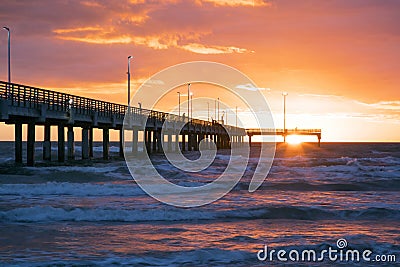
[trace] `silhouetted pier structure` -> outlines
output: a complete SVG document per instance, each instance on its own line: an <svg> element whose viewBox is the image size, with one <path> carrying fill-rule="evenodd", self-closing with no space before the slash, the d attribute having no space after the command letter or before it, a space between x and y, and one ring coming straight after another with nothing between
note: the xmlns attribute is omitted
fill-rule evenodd
<svg viewBox="0 0 400 267"><path fill-rule="evenodd" d="M142 147L149 153L156 152L162 152L162 144L165 135L169 137L166 146L168 150L198 150L200 141L204 139L215 142L218 148L228 148L232 145L243 143L246 133L245 129L208 121L187 118L167 113L133 107L129 107L130 119L124 126L124 119L128 106L39 88L18 84L0 81L0 121L15 125L15 161L21 164L23 158L22 125L27 123L27 166L33 166L35 158L36 126L44 126L43 153L43 160L51 160L51 126L57 126L58 132L58 162L65 162L65 128L67 128L67 159L74 159L75 155L74 146L74 128L81 128L82 134L82 159L88 159L93 157L93 128L102 129L103 133L103 159L109 159L110 130L119 130L119 155L124 157L123 148L124 129L132 130L132 154L136 155L138 151L138 131L143 131ZM230 139L226 129L230 129L230 133L235 133ZM183 123L185 124L178 132L176 128ZM175 136L174 145L172 139L173 134ZM180 139L183 141L179 147Z"/></svg>
<svg viewBox="0 0 400 267"><path fill-rule="evenodd" d="M291 135L313 135L317 137L318 139L318 146L320 146L321 135L322 133L321 129L296 129L298 128L292 129L258 129L254 128L256 129L246 129L246 132L249 137L249 143L251 147L251 140L252 136L257 135L279 135L284 137L284 140L286 140L286 136Z"/></svg>

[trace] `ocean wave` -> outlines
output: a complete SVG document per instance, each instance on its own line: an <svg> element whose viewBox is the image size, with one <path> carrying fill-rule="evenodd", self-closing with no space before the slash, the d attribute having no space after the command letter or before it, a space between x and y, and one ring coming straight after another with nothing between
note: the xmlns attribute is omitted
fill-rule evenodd
<svg viewBox="0 0 400 267"><path fill-rule="evenodd" d="M268 207L248 208L241 208L229 210L221 210L193 209L189 210L176 208L154 208L145 210L131 209L79 208L65 208L46 206L34 206L32 207L23 207L0 212L0 220L4 222L35 222L58 221L86 221L90 222L107 221L127 222L180 221L219 220L227 220L280 219L305 220L335 220L339 219L346 220L396 220L400 219L400 210L387 208L369 207L371 208L349 210L335 209L336 210L317 207L291 206Z"/></svg>
<svg viewBox="0 0 400 267"><path fill-rule="evenodd" d="M96 173L104 173L113 172L120 168L120 166L55 166L47 167L23 167L28 170L37 171L41 173L60 172L75 172Z"/></svg>
<svg viewBox="0 0 400 267"><path fill-rule="evenodd" d="M313 181L308 182L306 181L296 181L280 182L276 182L271 179L264 183L259 189L262 190L278 190L301 191L400 191L400 179L374 179L376 178L367 180L365 179L352 180L344 179L346 180L329 179L331 180L326 179L324 183L313 183ZM248 182L241 182L235 189L242 190L248 188Z"/></svg>
<svg viewBox="0 0 400 267"><path fill-rule="evenodd" d="M60 255L55 259L53 254L47 261L47 257L43 256L39 259L39 262L31 262L31 258L26 261L23 257L11 260L10 266L51 266L228 266L242 266L247 263L251 265L253 264L257 264L257 258L254 252L239 250L232 250L216 248L199 248L201 249L174 251L164 251L157 253L137 255L131 255L123 258L120 254L109 254L105 257L98 257L95 259L82 255L72 258L68 255ZM6 264L2 266L8 266Z"/></svg>
<svg viewBox="0 0 400 267"><path fill-rule="evenodd" d="M52 195L56 195L60 196L65 195L70 195L78 197L91 196L133 196L145 194L140 188L133 183L121 184L117 184L107 183L103 184L83 183L55 182L46 182L48 183L30 184L0 184L0 195L16 195L29 196Z"/></svg>

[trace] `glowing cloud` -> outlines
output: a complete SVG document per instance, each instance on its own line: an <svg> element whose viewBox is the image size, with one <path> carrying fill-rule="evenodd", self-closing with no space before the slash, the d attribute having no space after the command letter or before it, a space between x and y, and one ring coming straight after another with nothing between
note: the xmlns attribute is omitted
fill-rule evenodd
<svg viewBox="0 0 400 267"><path fill-rule="evenodd" d="M204 0L200 2L205 2L206 2L214 4L216 6L254 6L252 7L261 6L270 6L271 4L262 0ZM198 2L199 4L199 1L197 1Z"/></svg>
<svg viewBox="0 0 400 267"><path fill-rule="evenodd" d="M265 88L255 87L254 85L250 84L245 84L241 85L237 85L236 88L241 89L252 91L262 91L267 90L267 91L271 90L269 88Z"/></svg>
<svg viewBox="0 0 400 267"><path fill-rule="evenodd" d="M244 53L249 51L247 49L230 46L224 47L226 46L206 46L201 44L195 43L189 43L191 44L184 45L179 47L179 48L192 52L200 54L221 54L240 53Z"/></svg>
<svg viewBox="0 0 400 267"><path fill-rule="evenodd" d="M113 29L103 29L99 27L77 27L79 28L63 29L57 29L52 31L58 35L57 38L65 40L97 44L127 44L132 43L136 45L142 45L157 50L162 49L177 48L199 54L222 54L241 53L250 52L246 49L232 46L208 46L197 43L191 43L182 45L178 45L178 42L185 42L185 35L177 34L166 34L147 36L142 36L118 35L114 34L115 30Z"/></svg>

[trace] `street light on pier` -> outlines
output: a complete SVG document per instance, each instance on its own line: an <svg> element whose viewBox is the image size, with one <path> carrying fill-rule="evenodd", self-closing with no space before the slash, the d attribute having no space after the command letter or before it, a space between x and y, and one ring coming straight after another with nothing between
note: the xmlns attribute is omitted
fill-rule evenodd
<svg viewBox="0 0 400 267"><path fill-rule="evenodd" d="M188 83L188 90L187 94L188 100L187 98L188 104L188 108L187 106L188 114L188 121L190 121L190 85L192 84Z"/></svg>
<svg viewBox="0 0 400 267"><path fill-rule="evenodd" d="M238 108L236 105L236 129L238 125Z"/></svg>
<svg viewBox="0 0 400 267"><path fill-rule="evenodd" d="M214 116L217 122L218 122L217 111L217 101L216 98L214 102L215 102L214 112Z"/></svg>
<svg viewBox="0 0 400 267"><path fill-rule="evenodd" d="M142 103L140 102L138 102L139 110L139 114L142 115Z"/></svg>
<svg viewBox="0 0 400 267"><path fill-rule="evenodd" d="M191 117L193 120L193 94L191 91L190 95L191 105Z"/></svg>
<svg viewBox="0 0 400 267"><path fill-rule="evenodd" d="M133 56L128 56L128 67L127 71L128 79L127 84L128 82L128 106L129 108L130 96L130 61L132 57Z"/></svg>
<svg viewBox="0 0 400 267"><path fill-rule="evenodd" d="M217 116L218 114L217 121L220 121L220 115L219 117L220 112L219 114L220 108L220 98L218 98L218 112Z"/></svg>
<svg viewBox="0 0 400 267"><path fill-rule="evenodd" d="M209 123L210 116L209 107L209 102L207 102L207 115L208 113L207 119Z"/></svg>
<svg viewBox="0 0 400 267"><path fill-rule="evenodd" d="M178 115L180 118L180 102L181 104L180 100L181 94L178 90L177 94L178 92Z"/></svg>
<svg viewBox="0 0 400 267"><path fill-rule="evenodd" d="M10 61L11 63L10 54L10 29L7 27L5 26L2 28L8 32L8 83L9 83L7 87L5 88L10 87L11 79L11 65ZM7 88L6 90L6 97L7 95Z"/></svg>
<svg viewBox="0 0 400 267"><path fill-rule="evenodd" d="M287 92L283 92L282 94L284 98L284 122L283 131L284 143L286 143L286 97L288 94Z"/></svg>

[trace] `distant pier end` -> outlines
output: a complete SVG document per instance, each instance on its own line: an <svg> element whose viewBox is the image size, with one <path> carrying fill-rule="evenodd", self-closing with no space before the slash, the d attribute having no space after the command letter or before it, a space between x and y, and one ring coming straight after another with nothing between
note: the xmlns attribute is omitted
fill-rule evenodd
<svg viewBox="0 0 400 267"><path fill-rule="evenodd" d="M322 133L322 129L296 129L298 128L292 129L259 129L253 128L255 129L246 129L246 132L249 137L249 142L251 147L251 137L255 135L278 135L283 136L285 141L288 135L313 135L317 137L318 139L318 145L320 148L320 142Z"/></svg>

